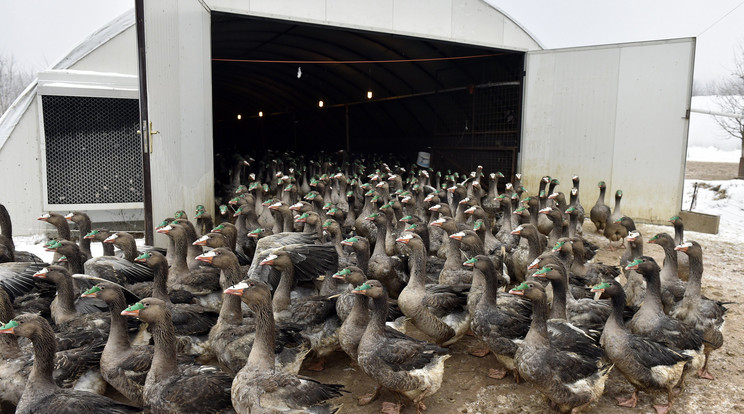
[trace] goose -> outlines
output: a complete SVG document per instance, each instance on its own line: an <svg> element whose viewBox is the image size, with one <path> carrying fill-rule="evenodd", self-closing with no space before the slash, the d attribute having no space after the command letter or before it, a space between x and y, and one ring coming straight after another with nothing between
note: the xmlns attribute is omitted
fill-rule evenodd
<svg viewBox="0 0 744 414"><path fill-rule="evenodd" d="M272 266L281 272L281 279L274 293L272 304L274 312L274 318L278 321L295 325L302 329L301 335L309 341L316 357L315 363L308 366L309 369L322 370L325 358L338 347L338 330L341 324L340 320L335 313L335 296L322 295L291 298L291 288L295 286L295 281L309 274L317 275L338 268L335 250L329 246L309 245L305 246L288 246L284 249L277 249L260 262L260 266ZM331 260L324 263L318 261L324 252L330 253ZM308 268L303 271L302 266Z"/></svg>
<svg viewBox="0 0 744 414"><path fill-rule="evenodd" d="M654 405L658 414L666 413L671 410L675 394L673 389L681 380L685 364L691 359L690 355L685 355L646 337L632 334L625 325L623 317L623 311L625 304L624 292L621 285L617 281L611 280L602 283L592 288L596 298L603 293L609 295L612 303L612 312L603 330L600 342L607 356L614 365L634 387L634 392L629 399L617 398L619 405L634 408L637 403L637 394L639 390L650 391L659 389L667 391L667 405Z"/></svg>
<svg viewBox="0 0 744 414"><path fill-rule="evenodd" d="M495 263L488 256L479 255L466 261L463 265L473 267L473 286L468 296L468 306L472 314L471 328L474 334L486 344L488 350L492 352L503 367L498 369L489 369L488 374L489 378L500 379L505 377L509 369L514 375L515 381L520 382L514 362L514 356L518 346L523 340L529 329L532 310L530 302L514 296L498 292L499 287L506 283L500 275L499 259ZM473 299L471 304L471 296L478 295L474 292L476 284L482 285L480 297ZM477 356L483 356L488 352L472 353Z"/></svg>
<svg viewBox="0 0 744 414"><path fill-rule="evenodd" d="M548 311L547 298L541 284L533 282L524 282L508 292L527 298L532 302L533 315L529 331L515 353L514 362L520 376L539 390L550 402L551 407L563 413L580 410L600 398L604 391L605 382L613 365L601 363L601 358L583 355L580 351L569 351L556 348L552 342L548 333Z"/></svg>
<svg viewBox="0 0 744 414"><path fill-rule="evenodd" d="M100 372L105 381L136 405L143 406L144 402L142 395L145 378L152 362L153 354L153 347L149 345L142 345L132 346L127 329L127 320L120 314L127 306L126 290L113 282L103 281L82 293L82 297L97 298L104 301L109 307L111 319L110 330L106 344L100 357Z"/></svg>
<svg viewBox="0 0 744 414"><path fill-rule="evenodd" d="M664 314L661 301L659 267L653 258L646 256L641 256L626 266L627 269L635 270L643 276L647 285L644 301L627 326L633 334L642 335L692 357L686 366L679 384L682 388L684 377L688 371L700 372L705 363L704 344L704 333L693 326L689 326Z"/></svg>
<svg viewBox="0 0 744 414"><path fill-rule="evenodd" d="M90 239L86 239L85 237L91 230L92 224L90 218L85 212L75 211L63 216L68 221L76 224L79 234L78 244L82 253L86 256L86 260L92 258L92 254L90 249L91 241Z"/></svg>
<svg viewBox="0 0 744 414"><path fill-rule="evenodd" d="M212 327L217 322L218 313L206 307L190 303L173 303L171 300L167 290L168 269L167 260L163 255L156 251L149 251L142 254L135 259L136 262L144 265L151 269L155 275L152 287L151 297L162 300L166 305L170 311L176 334L182 336L189 336L206 335Z"/></svg>
<svg viewBox="0 0 744 414"><path fill-rule="evenodd" d="M24 314L14 318L0 327L0 334L10 334L27 338L32 342L34 353L33 367L28 379L23 393L16 408L16 413L20 414L41 412L74 413L128 413L141 412L137 408L118 403L106 397L89 392L60 388L53 380L54 359L56 348L53 330L47 321L41 316L32 314Z"/></svg>
<svg viewBox="0 0 744 414"><path fill-rule="evenodd" d="M387 218L378 212L374 212L364 219L371 222L375 225L376 240L373 252L369 261L368 270L370 278L380 280L386 287L391 297L397 298L404 286L404 282L399 275L399 270L402 270L403 265L400 259L396 256L388 256L385 251L385 238L389 230Z"/></svg>
<svg viewBox="0 0 744 414"><path fill-rule="evenodd" d="M422 409L426 409L423 399L437 392L441 385L444 374L444 363L450 356L446 349L424 341L416 340L389 328L385 325L388 297L383 284L376 280L370 280L354 289L354 293L371 298L369 321L358 345L358 362L363 371L378 383L372 394L366 395L359 399L359 405L365 405L376 399L383 387L399 393L412 400L416 408L416 413L420 414ZM401 404L383 403L383 412L400 413Z"/></svg>
<svg viewBox="0 0 744 414"><path fill-rule="evenodd" d="M229 374L234 375L245 365L255 341L256 327L255 318L243 316L240 298L230 295L224 295L218 319L209 332L209 343L211 352ZM309 345L302 340L293 328L278 326L277 331L275 359L276 369L296 374L299 370L303 360L310 350ZM238 283L245 274L238 264L237 258L233 252L226 248L217 248L197 257L198 260L220 269L220 282L225 289Z"/></svg>
<svg viewBox="0 0 744 414"><path fill-rule="evenodd" d="M270 285L258 280L247 279L224 290L224 294L237 296L252 309L255 315L256 327L256 338L245 365L237 374L231 385L231 399L237 413L280 412L327 413L336 411L338 407L327 401L341 395L343 386L335 384L325 384L310 378L289 373L276 369L273 357L275 346L275 327L272 309Z"/></svg>
<svg viewBox="0 0 744 414"><path fill-rule="evenodd" d="M6 262L12 262L16 261L21 262L33 262L40 263L44 261L34 254L24 251L19 251L15 250L15 245L13 241L12 221L6 207L0 202L0 264Z"/></svg>
<svg viewBox="0 0 744 414"><path fill-rule="evenodd" d="M687 280L690 272L689 266L689 256L679 251L677 251L677 270L678 275L681 280ZM674 216L669 219L675 230L674 240L675 246L683 244L685 242L684 237L684 224L680 216Z"/></svg>
<svg viewBox="0 0 744 414"><path fill-rule="evenodd" d="M417 328L433 339L435 343L444 346L451 345L461 338L469 328L470 320L470 315L465 308L466 300L467 285L426 285L426 262L425 249L422 239L414 233L407 232L395 241L406 245L411 250L411 273L409 281L398 297L398 304L401 310Z"/></svg>
<svg viewBox="0 0 744 414"><path fill-rule="evenodd" d="M66 348L57 352L54 359L53 374L54 382L59 386L66 388L74 388L83 390L100 391L87 386L94 384L87 382L91 369L96 370L103 346L99 344L86 345L72 344L78 338L74 335L56 336L56 341L61 345L57 348ZM33 364L33 349L28 342L22 343L15 336L9 335L0 335L0 357L4 361L0 366L0 402L4 401L16 406L22 395ZM9 321L14 319L15 313L8 295L4 290L0 288L0 321ZM83 377L83 381L77 380Z"/></svg>
<svg viewBox="0 0 744 414"><path fill-rule="evenodd" d="M87 233L84 237L90 241L94 241L102 243L102 246L103 256L114 256L115 252L114 245L111 243L103 243L113 232L105 229L94 229Z"/></svg>
<svg viewBox="0 0 744 414"><path fill-rule="evenodd" d="M230 397L231 378L216 367L204 365L192 365L187 368L178 365L176 347L177 341L170 311L164 301L154 298L146 298L122 310L121 315L135 317L149 324L154 344L154 353L151 367L146 377L143 392L144 403L154 413L192 412L215 413L229 412L232 408Z"/></svg>
<svg viewBox="0 0 744 414"><path fill-rule="evenodd" d="M612 213L609 207L604 202L606 190L606 185L604 181L600 181L598 185L600 192L597 200L590 211L590 219L594 225L597 232L598 233L602 234L609 219Z"/></svg>
<svg viewBox="0 0 744 414"><path fill-rule="evenodd" d="M723 345L724 316L727 310L721 302L703 298L701 294L701 282L703 270L702 248L698 242L690 241L679 245L674 249L687 254L689 258L689 277L683 299L670 311L670 316L698 330L703 331L705 362L698 372L698 377L713 380L713 376L707 369L710 353Z"/></svg>

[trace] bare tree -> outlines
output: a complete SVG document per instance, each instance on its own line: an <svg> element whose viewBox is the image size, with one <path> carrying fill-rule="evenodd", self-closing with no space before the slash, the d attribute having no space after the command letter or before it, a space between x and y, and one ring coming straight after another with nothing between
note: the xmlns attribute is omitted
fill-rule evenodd
<svg viewBox="0 0 744 414"><path fill-rule="evenodd" d="M742 152L740 158L738 173L738 178L744 179L744 44L740 44L736 53L734 69L731 76L720 81L717 88L718 96L717 101L722 114L715 116L715 120L723 130L733 137L742 141Z"/></svg>
<svg viewBox="0 0 744 414"><path fill-rule="evenodd" d="M19 66L13 56L7 55L0 55L0 117L34 78L32 72Z"/></svg>

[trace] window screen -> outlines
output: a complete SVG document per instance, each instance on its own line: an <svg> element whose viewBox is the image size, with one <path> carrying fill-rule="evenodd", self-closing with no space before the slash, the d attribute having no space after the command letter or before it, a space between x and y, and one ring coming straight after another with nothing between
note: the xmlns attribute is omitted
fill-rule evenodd
<svg viewBox="0 0 744 414"><path fill-rule="evenodd" d="M141 140L137 133L139 121L138 99L54 96L42 96L43 116L46 146L47 197L49 204L94 204L143 202L143 182Z"/></svg>

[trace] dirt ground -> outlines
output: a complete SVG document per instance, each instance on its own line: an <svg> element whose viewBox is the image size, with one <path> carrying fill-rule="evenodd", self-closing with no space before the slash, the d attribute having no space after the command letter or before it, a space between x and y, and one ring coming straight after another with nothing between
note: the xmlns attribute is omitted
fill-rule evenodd
<svg viewBox="0 0 744 414"><path fill-rule="evenodd" d="M744 272L744 249L736 243L720 239L715 235L685 232L686 239L699 241L704 246L704 261L703 292L707 297L739 303L730 305L726 317L724 346L712 353L709 368L716 378L713 382L690 375L686 380L686 389L675 401L673 413L727 413L744 412L744 346L741 341L744 331L742 311L744 280L738 276ZM475 337L467 336L451 347L453 356L445 363L445 376L441 390L425 400L428 414L465 413L551 413L542 395L528 384L516 384L510 375L499 381L486 376L489 368L498 367L495 358L490 354L482 358L472 356L467 351L478 346ZM339 352L328 360L325 371L301 373L326 382L342 383L349 392L340 399L343 413L379 413L381 401L395 401L395 397L389 393L383 392L381 399L363 407L357 405L356 398L371 391L375 384L357 367L351 365L345 354ZM615 397L628 397L634 389L619 372L613 370L607 383L603 397L583 412L592 413L655 413L652 403L665 403L666 395L640 393L637 408L618 407ZM688 178L711 179L729 179L736 174L736 164L711 163L688 163ZM587 221L584 226L586 238L603 247L594 260L610 264L617 264L624 250L608 251L606 238L597 235L591 222ZM673 233L673 227L640 224L639 229L645 240L659 232ZM646 243L644 252L661 263L664 257L661 247ZM402 413L415 413L415 408L407 405Z"/></svg>
<svg viewBox="0 0 744 414"><path fill-rule="evenodd" d="M744 249L740 244L711 235L687 231L686 239L699 241L704 249L704 262L703 293L711 298L738 303L730 305L726 318L725 342L722 348L712 353L709 369L717 379L710 381L691 375L687 378L685 391L676 398L673 413L744 413L744 345L741 340L744 336L744 321L742 317L744 281L740 276L744 271ZM469 351L479 346L477 341L473 336L467 336L451 347L452 356L445 364L445 376L441 390L424 401L428 407L425 414L478 413L550 413L548 406L540 393L528 384L516 384L511 375L498 381L487 377L488 368L499 367L491 354L481 358L470 355ZM324 382L344 384L347 393L336 401L342 405L340 413L379 413L382 401L396 401L396 396L384 391L380 399L364 407L357 406L356 398L373 390L374 384L343 352L338 351L328 359L324 370L320 372L302 371L301 373ZM626 413L656 413L651 404L666 402L666 395L640 393L637 408L617 407L615 397L628 397L634 390L619 372L613 370L607 383L603 397L586 409L585 413L619 414ZM687 178L726 180L736 175L737 164L687 162ZM617 265L624 250L608 251L607 240L595 232L592 224L587 220L584 225L585 237L602 247L594 261ZM659 232L673 233L672 227L639 224L638 228L645 240ZM662 248L646 243L644 253L653 257L661 263L663 256ZM415 413L415 409L410 405L403 408L403 414ZM408 331L413 336L420 337L413 328ZM110 396L124 398L113 391ZM5 412L9 407L0 407L0 412Z"/></svg>
<svg viewBox="0 0 744 414"><path fill-rule="evenodd" d="M736 177L738 173L738 163L720 163L704 162L688 161L686 164L686 171L685 178L688 179L713 180L728 180Z"/></svg>

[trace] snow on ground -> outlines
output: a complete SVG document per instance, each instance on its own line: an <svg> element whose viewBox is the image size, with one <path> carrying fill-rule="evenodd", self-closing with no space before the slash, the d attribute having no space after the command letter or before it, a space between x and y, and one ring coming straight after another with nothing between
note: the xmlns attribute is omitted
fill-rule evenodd
<svg viewBox="0 0 744 414"><path fill-rule="evenodd" d="M712 146L707 147L689 147L687 151L687 161L710 162L738 163L741 155L741 151L737 149L733 150L722 150Z"/></svg>
<svg viewBox="0 0 744 414"><path fill-rule="evenodd" d="M705 181L701 180L685 180L683 199L683 209L689 211L695 186L697 182L697 195L692 211L716 215L720 215L719 237L725 240L744 243L744 180ZM685 236L689 238L686 231Z"/></svg>

